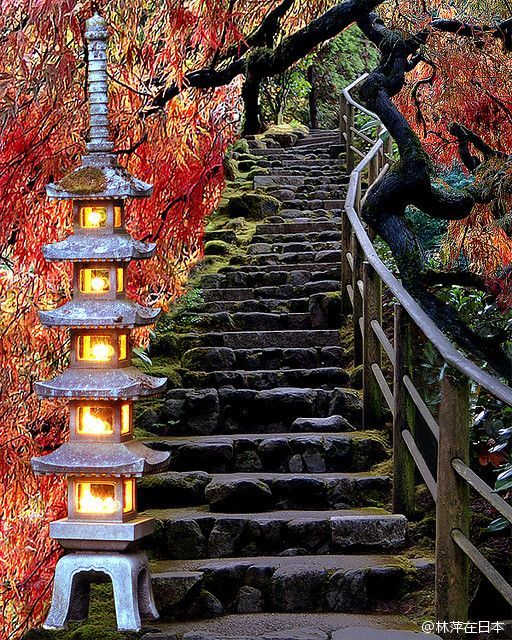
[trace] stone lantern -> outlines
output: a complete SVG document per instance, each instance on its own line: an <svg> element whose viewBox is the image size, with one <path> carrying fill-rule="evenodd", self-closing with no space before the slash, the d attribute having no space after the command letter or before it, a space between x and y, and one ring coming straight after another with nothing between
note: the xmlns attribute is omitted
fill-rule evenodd
<svg viewBox="0 0 512 640"><path fill-rule="evenodd" d="M88 59L88 82L90 109L90 139L82 165L60 181L47 187L48 197L73 201L74 234L63 241L44 247L47 260L69 261L73 263L73 299L56 310L40 312L41 323L51 327L69 327L71 340L70 367L52 380L36 384L36 390L44 398L70 398L70 440L49 455L32 459L33 470L39 474L58 474L66 477L68 486L68 517L50 524L50 533L68 552L57 563L52 603L45 627L51 629L64 628L69 620L82 620L88 616L90 578L98 573L106 574L112 581L119 630L140 630L142 617L157 618L150 584L147 557L137 547L137 541L153 531L154 520L136 514L136 478L144 474L161 472L167 467L169 453L153 451L133 439L133 402L139 398L155 395L164 389L167 380L149 376L132 366L131 329L155 323L160 311L140 306L126 296L127 265L130 261L151 258L156 246L135 241L125 230L125 203L126 199L151 196L152 187L132 176L117 163L109 136L106 57L107 32L104 20L97 14L87 21Z"/></svg>

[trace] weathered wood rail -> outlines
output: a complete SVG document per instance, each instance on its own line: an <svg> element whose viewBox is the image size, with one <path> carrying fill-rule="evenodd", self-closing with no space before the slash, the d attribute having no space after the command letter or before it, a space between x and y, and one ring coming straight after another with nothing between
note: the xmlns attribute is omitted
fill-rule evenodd
<svg viewBox="0 0 512 640"><path fill-rule="evenodd" d="M512 587L469 540L471 518L469 502L472 488L512 524L512 506L496 493L469 467L470 445L470 403L469 390L471 380L506 405L512 405L512 390L464 356L438 328L380 259L373 245L373 235L361 219L361 209L369 190L389 169L392 163L393 144L377 117L354 100L350 92L366 78L365 74L344 90L341 101L340 126L350 179L342 227L342 304L345 312L352 313L355 363L363 366L363 425L371 428L382 423L382 406L385 401L393 417L393 457L394 475L393 510L411 517L414 511L416 468L420 473L436 504L436 617L439 622L468 621L470 563L474 564L512 606ZM414 382L413 331L421 333L440 355L440 406L436 419L424 400L425 394ZM432 473L416 438L417 416L421 417L437 442L437 477ZM383 327L383 288L387 289L386 300L393 300L394 328L386 333ZM372 137L357 123L366 117L375 120L376 135ZM392 366L383 367L384 356Z"/></svg>

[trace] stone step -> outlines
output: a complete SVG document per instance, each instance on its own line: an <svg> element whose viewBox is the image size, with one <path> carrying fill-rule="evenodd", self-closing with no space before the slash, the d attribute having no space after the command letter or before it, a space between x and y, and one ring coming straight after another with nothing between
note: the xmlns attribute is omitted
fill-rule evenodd
<svg viewBox="0 0 512 640"><path fill-rule="evenodd" d="M201 280L202 289L223 288L257 288L261 287L305 284L312 281L331 280L333 274L319 266L326 263L317 262L292 265L288 265L288 269L280 269L274 265L260 265L262 269L249 268L245 270L241 267L249 265L231 265L231 269L225 269L220 273L204 276ZM333 264L329 264L329 269L333 268Z"/></svg>
<svg viewBox="0 0 512 640"><path fill-rule="evenodd" d="M270 255L275 254L298 253L311 252L316 253L329 250L340 250L340 241L339 237L327 240L309 242L305 239L301 241L297 241L289 240L285 242L277 242L269 243L253 240L247 251L248 255L256 254L261 255L269 254ZM334 230L333 234L337 234Z"/></svg>
<svg viewBox="0 0 512 640"><path fill-rule="evenodd" d="M248 312L281 313L285 312L298 313L305 313L309 312L309 298L303 298L295 299L269 299L263 300L259 299L235 300L221 300L206 302L201 304L194 308L194 311L212 313L226 311L230 313L241 312Z"/></svg>
<svg viewBox="0 0 512 640"><path fill-rule="evenodd" d="M234 300L265 299L270 298L283 300L290 298L308 297L316 293L340 291L340 285L339 278L334 280L312 280L303 284L289 284L277 286L261 287L255 287L254 289L233 287L231 288L206 288L202 289L202 296L204 300L209 302L217 300Z"/></svg>
<svg viewBox="0 0 512 640"><path fill-rule="evenodd" d="M183 640L441 640L437 635L416 633L417 628L409 619L399 615L366 613L362 614L324 613L254 613L261 599L257 590L242 587L239 596L228 610L244 611L244 613L232 613L204 619L161 621L151 624L161 633L151 632L143 636L143 640L175 640L179 637ZM162 611L162 603L169 601L171 592L164 590L162 600L158 591L158 609Z"/></svg>
<svg viewBox="0 0 512 640"><path fill-rule="evenodd" d="M247 348L250 344L251 348L302 348L336 346L340 346L340 335L338 330L286 330L281 331L245 331L221 333L168 333L158 337L151 345L151 356L181 357L185 352L198 347L227 347L233 349Z"/></svg>
<svg viewBox="0 0 512 640"><path fill-rule="evenodd" d="M337 170L342 171L343 169L342 163L332 158L305 158L281 156L280 155L279 162L276 166L280 166L284 168L296 168L305 170L308 169L315 169L330 168L334 171Z"/></svg>
<svg viewBox="0 0 512 640"><path fill-rule="evenodd" d="M414 583L428 585L432 583L432 564L425 560L409 560L402 556L370 555L320 556L243 558L179 561L163 561L153 563L153 583L158 608L168 615L176 612L167 605L167 599L174 594L174 575L185 571L203 573L203 586L210 594L208 610L203 613L204 617L212 617L211 610L214 602L216 615L239 611L289 613L310 612L368 612L375 614L380 609L389 612L404 589ZM295 640L302 640L302 636L290 636ZM355 636L350 640L360 640L360 636Z"/></svg>
<svg viewBox="0 0 512 640"><path fill-rule="evenodd" d="M171 451L170 469L174 471L205 471L209 473L245 472L306 473L351 472L365 471L387 458L388 450L380 433L371 431L344 433L247 433L230 435L158 437L144 441L149 447L159 451Z"/></svg>
<svg viewBox="0 0 512 640"><path fill-rule="evenodd" d="M264 390L277 387L316 388L331 388L341 386L349 382L349 374L342 367L323 367L325 368L301 369L255 370L251 371L243 370L228 370L205 372L183 371L181 377L183 385L192 388L202 389L209 388L218 388L231 386L236 389L247 389Z"/></svg>
<svg viewBox="0 0 512 640"><path fill-rule="evenodd" d="M273 252L251 255L247 255L243 264L258 265L262 266L267 265L293 264L298 265L306 264L313 265L316 263L330 263L341 264L341 252L340 248L334 249L328 249L316 251L308 251L305 246L305 250L301 252L294 251L286 253Z"/></svg>
<svg viewBox="0 0 512 640"><path fill-rule="evenodd" d="M314 210L327 209L338 210L342 210L344 206L344 200L338 199L334 200L305 198L307 199L289 199L283 200L282 204L284 208L291 208L299 210L307 209Z"/></svg>
<svg viewBox="0 0 512 640"><path fill-rule="evenodd" d="M282 510L307 510L360 508L377 506L390 499L390 477L357 473L303 474L250 473L210 474L203 472L167 472L153 476L146 476L138 481L137 498L139 510L208 504L211 511L257 511L273 509Z"/></svg>
<svg viewBox="0 0 512 640"><path fill-rule="evenodd" d="M204 347L194 349L185 353L182 358L182 366L190 371L209 371L223 369L240 369L249 370L272 369L310 369L324 367L339 366L346 356L345 351L341 347L297 348L286 349L278 348L254 349L240 349L236 350L227 348Z"/></svg>
<svg viewBox="0 0 512 640"><path fill-rule="evenodd" d="M311 233L301 234L297 233L257 234L253 236L252 243L249 248L253 245L262 243L276 245L276 244L286 246L290 244L301 243L308 245L315 243L335 242L339 242L341 230L337 228L334 224L332 230L315 233Z"/></svg>
<svg viewBox="0 0 512 640"><path fill-rule="evenodd" d="M319 175L316 177L308 175L300 175L297 171L297 175L285 175L276 173L256 175L254 178L254 187L267 189L278 187L283 189L302 190L307 190L324 188L341 189L341 179L339 175L335 173L330 175Z"/></svg>
<svg viewBox="0 0 512 640"><path fill-rule="evenodd" d="M309 282L316 282L322 280L336 280L336 285L333 290L340 289L341 265L331 262L306 262L295 264L279 263L278 272L290 272L291 275L287 282L299 283L303 281L306 285ZM250 264L230 265L221 269L219 272L224 274L237 272L259 273L276 272L276 264Z"/></svg>
<svg viewBox="0 0 512 640"><path fill-rule="evenodd" d="M313 222L269 223L271 224L265 223L257 225L255 233L257 235L274 234L298 234L319 233L325 231L332 231L335 227L331 221L321 222ZM298 210L294 207L288 207L294 211Z"/></svg>
<svg viewBox="0 0 512 640"><path fill-rule="evenodd" d="M148 509L145 514L156 519L155 533L146 541L158 556L176 560L192 560L204 558L217 558L271 556L300 556L336 554L351 551L368 551L389 552L405 546L407 531L406 517L399 515L392 515L381 509L374 508L315 511L292 510L243 513L216 513L205 508ZM262 504L265 484L246 480L243 490L239 487L240 494L245 493L244 500ZM205 494L220 497L223 487L209 485Z"/></svg>
<svg viewBox="0 0 512 640"><path fill-rule="evenodd" d="M234 332L257 330L264 331L305 330L312 328L310 313L264 313L260 312L232 313L227 312L207 313L197 313L191 312L182 314L176 322L177 326L192 326L198 330L211 331Z"/></svg>
<svg viewBox="0 0 512 640"><path fill-rule="evenodd" d="M290 209L285 208L280 210L279 216L285 221L292 221L298 224L301 222L313 223L318 222L329 222L333 229L341 229L341 212L324 209L319 209L314 211Z"/></svg>

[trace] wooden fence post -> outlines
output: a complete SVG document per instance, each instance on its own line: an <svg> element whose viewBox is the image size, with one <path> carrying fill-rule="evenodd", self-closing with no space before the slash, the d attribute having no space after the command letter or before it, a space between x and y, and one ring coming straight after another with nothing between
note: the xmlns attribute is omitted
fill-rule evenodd
<svg viewBox="0 0 512 640"><path fill-rule="evenodd" d="M393 459L393 512L411 518L415 511L415 463L403 439L402 432L407 429L414 435L415 429L416 408L404 384L403 378L407 374L412 380L413 374L413 361L410 319L400 303L396 303L394 307L394 343L395 353L394 376Z"/></svg>
<svg viewBox="0 0 512 640"><path fill-rule="evenodd" d="M355 123L355 111L353 105L347 102L346 107L346 156L347 172L350 176L355 167L355 154L352 148L354 145L354 134L353 130Z"/></svg>
<svg viewBox="0 0 512 640"><path fill-rule="evenodd" d="M363 284L364 288L363 315L364 338L363 343L363 428L368 429L380 428L382 424L382 407L383 397L372 368L374 364L382 368L382 349L381 344L372 326L372 322L376 321L382 326L382 283L380 277L366 260L363 264Z"/></svg>
<svg viewBox="0 0 512 640"><path fill-rule="evenodd" d="M439 622L460 621L468 621L469 585L469 559L453 540L452 531L458 529L467 537L470 529L469 485L453 470L452 461L456 458L469 465L470 429L469 396L469 381L459 373L451 369L447 369L442 382L442 394L439 418L440 429L437 478L438 490L436 521L436 617ZM454 638L453 632L449 637Z"/></svg>

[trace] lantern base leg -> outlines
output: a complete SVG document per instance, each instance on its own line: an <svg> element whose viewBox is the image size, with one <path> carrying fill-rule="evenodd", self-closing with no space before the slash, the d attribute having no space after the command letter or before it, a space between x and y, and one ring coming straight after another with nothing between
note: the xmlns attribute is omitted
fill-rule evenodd
<svg viewBox="0 0 512 640"><path fill-rule="evenodd" d="M141 618L156 620L158 616L153 597L150 579L148 561L145 553L137 551L132 553L92 552L76 552L63 556L58 562L56 568L52 602L48 617L43 626L46 629L61 629L66 627L69 621L86 619L88 615L90 595L90 582L94 574L105 574L112 580L117 621L118 631L139 631L141 627Z"/></svg>

